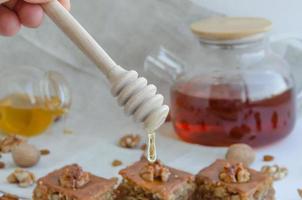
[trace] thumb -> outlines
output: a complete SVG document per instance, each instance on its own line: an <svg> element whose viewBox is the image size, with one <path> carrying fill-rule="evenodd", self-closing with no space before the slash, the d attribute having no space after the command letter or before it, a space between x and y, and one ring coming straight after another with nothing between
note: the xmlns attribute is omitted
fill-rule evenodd
<svg viewBox="0 0 302 200"><path fill-rule="evenodd" d="M41 4L46 3L52 0L23 0L29 3L36 4ZM60 3L68 10L70 10L70 0L59 0Z"/></svg>

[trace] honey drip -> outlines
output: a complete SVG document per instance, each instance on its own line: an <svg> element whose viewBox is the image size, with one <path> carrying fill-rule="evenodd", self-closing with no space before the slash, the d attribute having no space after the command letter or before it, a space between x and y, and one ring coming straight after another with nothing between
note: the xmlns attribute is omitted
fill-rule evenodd
<svg viewBox="0 0 302 200"><path fill-rule="evenodd" d="M156 144L156 135L154 131L148 131L148 135L147 152L147 158L150 163L154 163L157 159Z"/></svg>
<svg viewBox="0 0 302 200"><path fill-rule="evenodd" d="M15 134L25 136L32 136L37 135L42 133L52 124L55 119L65 114L65 110L59 107L59 99L55 98L45 101L38 97L34 97L34 99L30 99L27 95L19 94L12 94L0 100L0 132L8 134Z"/></svg>

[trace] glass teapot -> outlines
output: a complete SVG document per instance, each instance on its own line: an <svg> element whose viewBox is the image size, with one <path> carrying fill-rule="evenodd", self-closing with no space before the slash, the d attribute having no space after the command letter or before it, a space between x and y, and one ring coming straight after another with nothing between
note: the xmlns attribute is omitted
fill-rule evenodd
<svg viewBox="0 0 302 200"><path fill-rule="evenodd" d="M67 82L62 75L54 71L48 71L46 72L38 68L29 66L15 67L2 68L0 75L0 133L11 134L15 134L25 136L34 136L42 133L57 119L64 115L69 109L71 105L71 92Z"/></svg>
<svg viewBox="0 0 302 200"><path fill-rule="evenodd" d="M257 18L216 17L203 20L192 24L191 29L201 42L200 63L196 66L187 66L174 56L162 48L155 56L148 56L145 61L145 70L154 77L158 77L169 83L170 97L171 119L175 130L181 139L191 143L213 146L226 146L236 143L246 143L252 146L263 146L279 140L287 136L292 130L295 125L297 92L288 66L285 60L272 52L267 35L271 27L271 22L265 19Z"/></svg>

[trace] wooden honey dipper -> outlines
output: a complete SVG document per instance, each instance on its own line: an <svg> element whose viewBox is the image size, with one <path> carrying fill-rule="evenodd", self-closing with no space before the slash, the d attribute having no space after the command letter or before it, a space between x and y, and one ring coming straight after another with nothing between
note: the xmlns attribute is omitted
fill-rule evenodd
<svg viewBox="0 0 302 200"><path fill-rule="evenodd" d="M169 108L167 105L163 105L164 97L160 94L156 94L157 90L156 86L151 84L147 85L147 81L144 77L139 77L137 72L132 70L128 71L116 64L113 60L97 42L93 38L79 23L57 0L53 0L41 5L44 11L61 30L80 48L82 52L86 54L89 59L94 62L103 73L109 81L112 87L111 91L113 96L117 97L118 103L123 106L126 114L134 116L135 121L142 122L147 130L155 130L163 124L169 112ZM0 3L2 3L9 0L0 0Z"/></svg>

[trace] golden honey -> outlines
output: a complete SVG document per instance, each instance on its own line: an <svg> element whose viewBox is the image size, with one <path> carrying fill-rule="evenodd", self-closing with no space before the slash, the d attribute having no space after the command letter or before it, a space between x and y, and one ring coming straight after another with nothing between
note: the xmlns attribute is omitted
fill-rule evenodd
<svg viewBox="0 0 302 200"><path fill-rule="evenodd" d="M156 135L154 131L146 131L148 132L148 136L147 151L147 158L150 163L154 163L157 159L156 144L156 140L155 140L156 138L155 137Z"/></svg>
<svg viewBox="0 0 302 200"><path fill-rule="evenodd" d="M58 106L60 102L58 98L51 98L50 100L46 101L39 97L30 98L29 96L21 94L14 94L4 98L0 100L0 131L6 134L15 134L25 136L34 136L42 133L53 123L56 118L62 116L64 113L66 111Z"/></svg>

